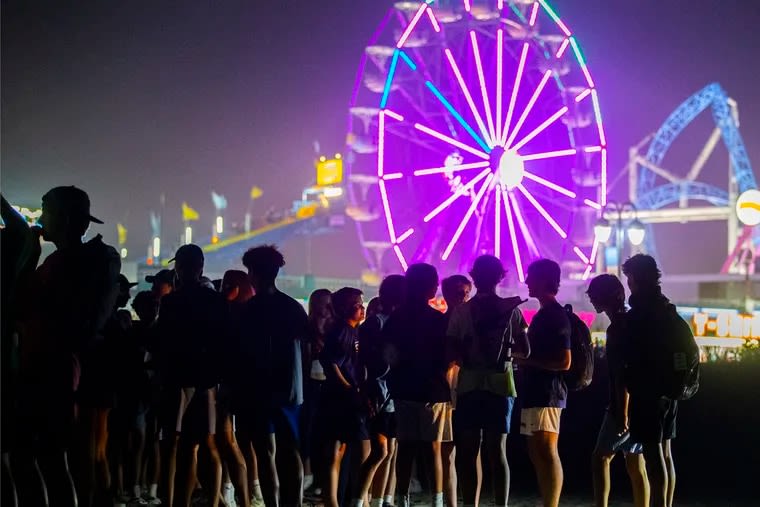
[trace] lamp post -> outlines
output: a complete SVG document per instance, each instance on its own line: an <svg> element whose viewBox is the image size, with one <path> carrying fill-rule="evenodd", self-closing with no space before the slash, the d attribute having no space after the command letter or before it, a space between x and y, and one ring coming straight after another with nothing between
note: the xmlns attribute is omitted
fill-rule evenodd
<svg viewBox="0 0 760 507"><path fill-rule="evenodd" d="M617 273L619 276L621 272L624 241L624 236L627 232L628 239L633 246L638 246L643 242L646 230L642 222L637 219L637 210L634 204L627 202L622 204L614 202L608 202L594 228L596 240L603 244L607 243L612 235L613 229L615 233L615 241L614 245L617 253Z"/></svg>

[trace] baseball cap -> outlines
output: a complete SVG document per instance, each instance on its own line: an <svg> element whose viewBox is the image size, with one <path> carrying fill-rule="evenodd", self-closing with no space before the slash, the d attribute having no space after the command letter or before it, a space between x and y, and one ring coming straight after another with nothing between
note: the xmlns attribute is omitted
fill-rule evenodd
<svg viewBox="0 0 760 507"><path fill-rule="evenodd" d="M174 257L168 261L173 262L177 261L182 262L190 262L203 263L204 259L204 255L202 250L197 244L187 244L181 246L175 253Z"/></svg>
<svg viewBox="0 0 760 507"><path fill-rule="evenodd" d="M129 289L139 284L136 282L130 282L126 276L122 274L120 274L118 278L118 281L121 289Z"/></svg>
<svg viewBox="0 0 760 507"><path fill-rule="evenodd" d="M145 277L145 281L152 284L157 283L163 283L174 284L174 270L164 269L159 271L153 275L148 275Z"/></svg>
<svg viewBox="0 0 760 507"><path fill-rule="evenodd" d="M60 186L52 189L45 194L42 199L43 206L47 208L54 213L59 213L72 216L87 217L91 222L103 224L104 222L90 214L90 200L88 195L85 191L74 186Z"/></svg>

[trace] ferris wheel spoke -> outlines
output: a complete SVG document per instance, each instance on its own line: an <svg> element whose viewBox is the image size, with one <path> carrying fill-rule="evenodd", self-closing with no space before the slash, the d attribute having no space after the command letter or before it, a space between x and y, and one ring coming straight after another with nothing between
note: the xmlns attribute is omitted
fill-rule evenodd
<svg viewBox="0 0 760 507"><path fill-rule="evenodd" d="M471 29L470 36L478 76L488 125L488 130L491 138L494 139L496 138L491 108L486 87L485 78L481 59L475 31Z"/></svg>
<svg viewBox="0 0 760 507"><path fill-rule="evenodd" d="M465 228L486 191L494 175L488 170L488 176L478 192L460 223L448 245L444 251L442 256L442 260L447 260L451 252L458 241L464 229Z"/></svg>
<svg viewBox="0 0 760 507"><path fill-rule="evenodd" d="M551 125L568 111L568 106L563 106L563 107L546 120L513 146L509 148L516 151L524 146L539 134Z"/></svg>
<svg viewBox="0 0 760 507"><path fill-rule="evenodd" d="M478 111L471 94L455 61L450 49L446 48L444 51L454 74L461 89L466 101L469 106L481 133L490 147L494 147L494 141L490 136L481 116Z"/></svg>
<svg viewBox="0 0 760 507"><path fill-rule="evenodd" d="M500 27L497 31L497 45L496 90L496 114L495 118L496 134L495 139L501 139L502 133L501 135L502 126L501 122L502 106L503 67L503 31Z"/></svg>
<svg viewBox="0 0 760 507"><path fill-rule="evenodd" d="M560 157L564 156L575 155L578 151L575 149L567 149L563 150L559 150L546 152L542 152L533 154L522 155L522 160L525 161L537 160Z"/></svg>
<svg viewBox="0 0 760 507"><path fill-rule="evenodd" d="M521 256L517 239L515 226L512 212L506 190L502 187L501 194L504 199L505 209L513 252L515 263L518 271L518 275L521 282L524 282L525 278L523 268Z"/></svg>
<svg viewBox="0 0 760 507"><path fill-rule="evenodd" d="M512 193L509 193L510 202L521 233L528 247L528 249L532 256L539 257L539 252L536 244L522 214L520 206L515 197Z"/></svg>
<svg viewBox="0 0 760 507"><path fill-rule="evenodd" d="M507 114L500 138L500 142L503 146L506 141L506 137L509 129L516 102L517 93L520 87L521 81L524 71L527 54L529 47L527 41L523 46L517 71L511 94L507 112Z"/></svg>
<svg viewBox="0 0 760 507"><path fill-rule="evenodd" d="M477 162L473 163L439 167L416 170L413 172L414 176L419 176L435 174L441 174L481 168L489 167L491 162L485 161L482 162Z"/></svg>
<svg viewBox="0 0 760 507"><path fill-rule="evenodd" d="M560 236L563 240L567 238L567 233L562 228L546 210L535 198L522 184L518 184L517 188L523 195L545 219L549 224Z"/></svg>
<svg viewBox="0 0 760 507"><path fill-rule="evenodd" d="M482 138L478 135L453 106L433 84L431 81L426 81L425 84L428 88L444 106L449 112L460 124L475 141L482 147L485 152L490 152L490 148Z"/></svg>
<svg viewBox="0 0 760 507"><path fill-rule="evenodd" d="M444 142L468 152L485 160L490 160L490 156L485 152L481 151L450 137L430 128L416 122L413 127L431 136Z"/></svg>
<svg viewBox="0 0 760 507"><path fill-rule="evenodd" d="M469 182L461 187L424 217L423 220L426 224L445 209L449 207L454 201L469 191L481 180L492 171L485 169Z"/></svg>
<svg viewBox="0 0 760 507"><path fill-rule="evenodd" d="M494 222L494 255L499 259L501 255L501 207L502 193L500 188L496 188L495 204L494 209L495 209ZM509 206L508 205L505 198L505 206Z"/></svg>
<svg viewBox="0 0 760 507"><path fill-rule="evenodd" d="M576 193L550 181L540 177L527 171L524 172L524 177L533 181L543 186L574 199L578 196Z"/></svg>
<svg viewBox="0 0 760 507"><path fill-rule="evenodd" d="M409 37L428 7L428 3L422 3L402 34L397 43L397 48L401 49Z"/></svg>
<svg viewBox="0 0 760 507"><path fill-rule="evenodd" d="M573 248L574 252L584 264L589 264L589 259L577 245L573 246Z"/></svg>
<svg viewBox="0 0 760 507"><path fill-rule="evenodd" d="M552 70L547 70L535 90L512 131L504 146L509 146L514 140L532 109L545 86L552 74Z"/></svg>

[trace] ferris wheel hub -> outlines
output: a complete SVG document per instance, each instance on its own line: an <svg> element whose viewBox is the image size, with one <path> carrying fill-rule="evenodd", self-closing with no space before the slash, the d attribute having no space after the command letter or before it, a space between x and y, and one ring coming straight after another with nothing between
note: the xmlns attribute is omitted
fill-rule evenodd
<svg viewBox="0 0 760 507"><path fill-rule="evenodd" d="M496 181L503 185L507 190L511 190L520 184L523 180L525 171L523 158L514 150L506 150L502 147L496 146L491 153L491 168L494 174Z"/></svg>

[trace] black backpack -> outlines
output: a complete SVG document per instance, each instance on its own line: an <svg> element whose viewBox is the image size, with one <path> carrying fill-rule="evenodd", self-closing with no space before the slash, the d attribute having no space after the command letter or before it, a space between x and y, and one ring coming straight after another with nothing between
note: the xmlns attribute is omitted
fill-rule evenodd
<svg viewBox="0 0 760 507"><path fill-rule="evenodd" d="M687 400L694 396L699 389L700 367L700 353L689 324L680 317L674 308L670 308L665 322L661 329L666 330L665 336L661 344L661 349L658 355L659 369L662 391L663 396L672 400Z"/></svg>
<svg viewBox="0 0 760 507"><path fill-rule="evenodd" d="M590 385L592 381L594 366L594 356L590 330L586 324L573 311L572 306L568 304L564 307L567 312L571 327L571 362L570 369L564 373L564 378L568 389L572 391L582 390Z"/></svg>

